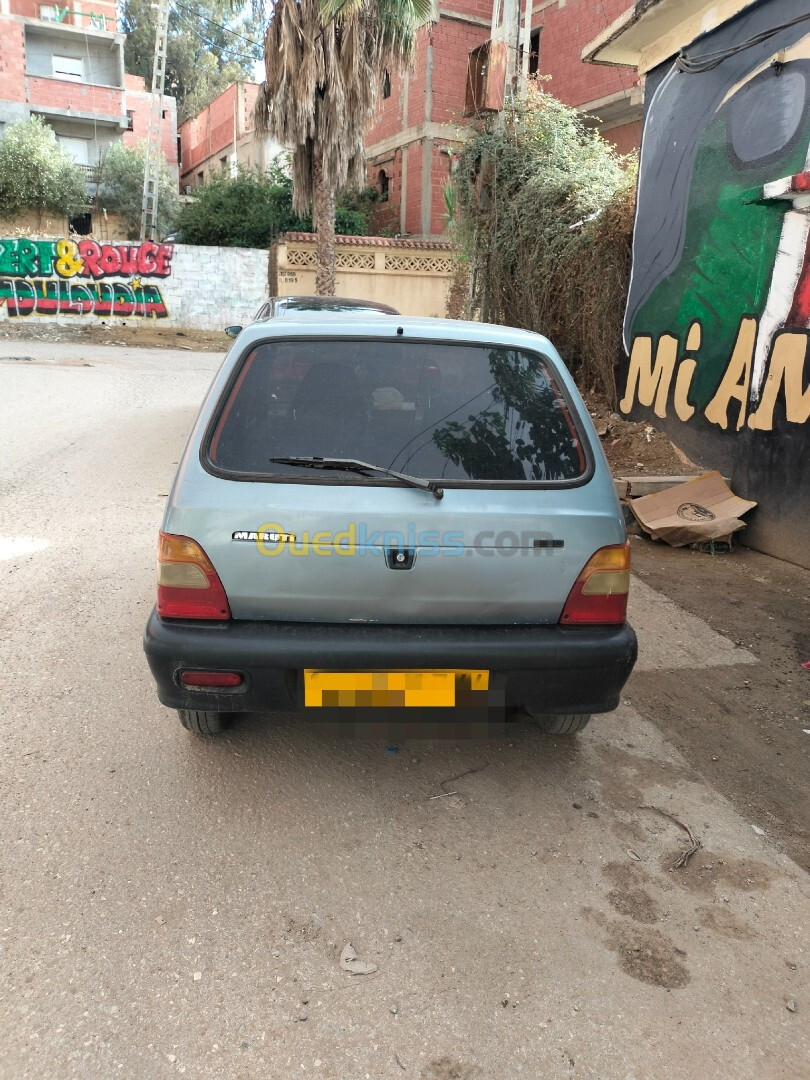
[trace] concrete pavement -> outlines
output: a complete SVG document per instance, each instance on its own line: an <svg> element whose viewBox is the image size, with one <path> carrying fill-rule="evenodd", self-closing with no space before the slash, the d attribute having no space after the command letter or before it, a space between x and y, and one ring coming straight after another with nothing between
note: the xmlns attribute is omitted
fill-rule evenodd
<svg viewBox="0 0 810 1080"><path fill-rule="evenodd" d="M175 463L218 358L212 354L5 342L0 349L0 652L2 685L0 1078L10 1080L82 1077L290 1078L455 1080L533 1078L801 1078L810 1076L809 878L692 768L654 721L626 704L573 740L545 740L528 724L516 724L502 743L409 743L391 757L380 744L330 740L296 716L247 719L218 741L192 738L157 701L139 641L153 597L156 534ZM685 680L743 664L753 680L766 677L756 657L646 585L632 599L644 671L680 671ZM349 942L378 972L354 978L339 969L339 953ZM676 822L650 806L689 824L704 845L684 869L672 869L687 836Z"/></svg>

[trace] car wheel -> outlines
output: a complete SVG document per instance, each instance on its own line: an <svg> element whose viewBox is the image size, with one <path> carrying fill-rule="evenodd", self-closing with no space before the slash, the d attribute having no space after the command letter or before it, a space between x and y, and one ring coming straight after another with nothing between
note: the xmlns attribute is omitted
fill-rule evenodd
<svg viewBox="0 0 810 1080"><path fill-rule="evenodd" d="M213 711L189 710L179 709L178 714L182 726L193 733L204 735L212 735L219 734L224 728L224 714Z"/></svg>
<svg viewBox="0 0 810 1080"><path fill-rule="evenodd" d="M591 714L550 714L533 716L536 724L544 734L553 735L571 735L583 730L591 720Z"/></svg>

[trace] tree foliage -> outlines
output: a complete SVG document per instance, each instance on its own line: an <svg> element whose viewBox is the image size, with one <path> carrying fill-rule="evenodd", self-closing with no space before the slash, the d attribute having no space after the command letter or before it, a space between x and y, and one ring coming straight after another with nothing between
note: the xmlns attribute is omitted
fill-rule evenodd
<svg viewBox="0 0 810 1080"><path fill-rule="evenodd" d="M234 81L252 78L253 67L261 57L262 25L245 11L237 16L230 15L231 8L227 0L180 0L170 9L166 67L166 94L177 98L179 122L198 113ZM156 30L157 5L148 0L122 0L120 7L121 28L126 33L125 58L127 71L145 78L147 87L151 86Z"/></svg>
<svg viewBox="0 0 810 1080"><path fill-rule="evenodd" d="M122 217L131 240L138 237L140 229L144 176L144 145L127 146L121 142L115 142L108 148L98 170L98 191L96 199L97 205ZM176 182L165 159L161 154L159 171L158 220L158 233L161 237L171 230L177 218L179 210L179 199Z"/></svg>
<svg viewBox="0 0 810 1080"><path fill-rule="evenodd" d="M10 125L0 143L0 212L5 217L12 217L24 209L32 209L69 217L79 213L87 207L88 199L84 173L58 143L51 128L37 115Z"/></svg>
<svg viewBox="0 0 810 1080"><path fill-rule="evenodd" d="M474 306L489 320L543 332L553 341L583 385L596 386L611 400L615 400L615 368L621 354L621 327L629 273L636 170L634 156L623 158L584 122L577 112L533 84L524 96L507 107L502 123L485 125L461 150L455 180L454 234L474 273Z"/></svg>
<svg viewBox="0 0 810 1080"><path fill-rule="evenodd" d="M195 199L183 207L176 225L184 243L223 246L267 248L278 234L285 231L312 231L312 221L309 214L299 215L293 209L291 177L280 167L274 167L265 174L242 168L234 178L224 172L214 176L203 186L195 190ZM365 192L343 198L337 208L337 231L349 235L364 235L368 233L372 211L378 196L372 188Z"/></svg>
<svg viewBox="0 0 810 1080"><path fill-rule="evenodd" d="M335 256L334 239L335 198L343 190L362 187L365 182L364 133L373 112L384 71L401 70L411 59L418 27L431 17L432 0L275 0L270 9L265 44L265 80L256 107L257 130L273 135L280 144L292 149L292 184L294 209L303 214L312 205L318 241L317 292L334 293Z"/></svg>

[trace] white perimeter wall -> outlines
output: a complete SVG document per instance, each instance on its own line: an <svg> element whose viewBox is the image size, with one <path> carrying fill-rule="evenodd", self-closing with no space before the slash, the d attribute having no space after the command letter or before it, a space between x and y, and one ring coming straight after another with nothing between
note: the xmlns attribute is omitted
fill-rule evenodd
<svg viewBox="0 0 810 1080"><path fill-rule="evenodd" d="M158 282L170 315L160 322L164 325L176 325L185 327L222 329L225 325L250 321L268 294L267 273L269 252L261 249L197 246L175 244L171 276Z"/></svg>
<svg viewBox="0 0 810 1080"><path fill-rule="evenodd" d="M202 329L220 329L229 324L249 322L268 295L267 277L268 255L267 250L173 244L160 246L171 247L170 272L165 278L149 274L111 274L100 279L103 284L131 286L134 280L157 290L168 315L162 318L140 314L125 318L119 315L96 314L93 310L51 313L39 309L10 316L9 309L14 306L4 296L0 297L0 320L22 325L41 322L65 325L101 323L134 326L144 323ZM33 285L24 288L30 296L34 285L57 283L62 291L68 286L90 286L91 292L78 289L79 299L89 298L96 282L78 274L67 278L56 273L33 273L25 275L12 271L8 258L0 254L0 290L28 281ZM21 241L36 238L31 233L19 232L16 237L0 238L0 245L10 246ZM102 247L137 246L137 242L122 240L105 243ZM67 298L62 307L71 307Z"/></svg>

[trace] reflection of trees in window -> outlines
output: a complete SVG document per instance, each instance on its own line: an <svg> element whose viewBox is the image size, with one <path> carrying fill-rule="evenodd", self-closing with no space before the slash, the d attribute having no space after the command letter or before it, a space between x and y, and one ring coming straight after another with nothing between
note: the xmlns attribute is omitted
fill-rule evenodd
<svg viewBox="0 0 810 1080"><path fill-rule="evenodd" d="M463 469L469 478L487 480L523 480L556 481L576 478L582 471L580 447L560 395L552 383L548 372L540 357L511 350L491 350L488 363L494 381L491 390L492 403L480 412L468 416L466 421L449 421L434 431L433 440L444 456Z"/></svg>

